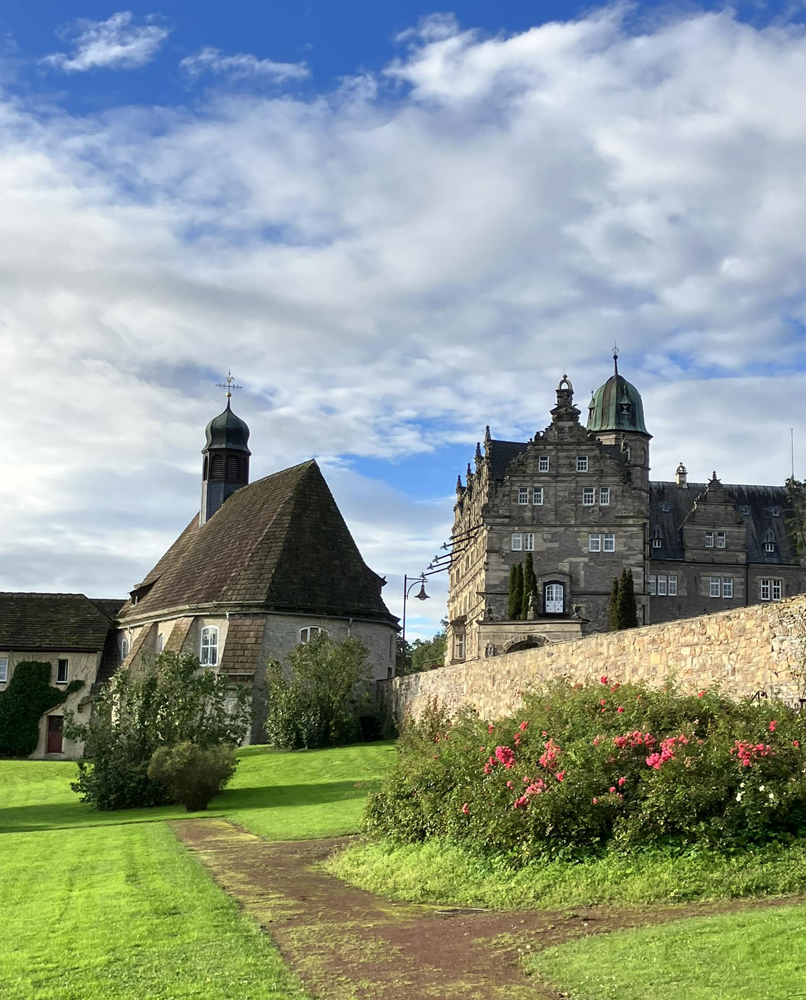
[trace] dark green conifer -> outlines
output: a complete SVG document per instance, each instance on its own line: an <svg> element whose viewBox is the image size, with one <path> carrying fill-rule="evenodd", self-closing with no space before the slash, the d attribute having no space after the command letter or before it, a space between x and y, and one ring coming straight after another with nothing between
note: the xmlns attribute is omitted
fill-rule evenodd
<svg viewBox="0 0 806 1000"><path fill-rule="evenodd" d="M625 629L637 627L638 622L632 571L625 569L622 573L619 588L617 609L618 629Z"/></svg>
<svg viewBox="0 0 806 1000"><path fill-rule="evenodd" d="M619 579L615 578L612 585L610 598L609 613L609 631L615 631L619 630L618 608L619 606Z"/></svg>
<svg viewBox="0 0 806 1000"><path fill-rule="evenodd" d="M512 567L510 575L509 606L508 612L510 620L520 619L523 604L524 582L523 565L519 563Z"/></svg>
<svg viewBox="0 0 806 1000"><path fill-rule="evenodd" d="M537 607L537 581L534 569L532 553L530 552L526 554L523 573L524 575L522 607L520 616L522 620L526 620L527 618L530 595L534 595L535 605Z"/></svg>

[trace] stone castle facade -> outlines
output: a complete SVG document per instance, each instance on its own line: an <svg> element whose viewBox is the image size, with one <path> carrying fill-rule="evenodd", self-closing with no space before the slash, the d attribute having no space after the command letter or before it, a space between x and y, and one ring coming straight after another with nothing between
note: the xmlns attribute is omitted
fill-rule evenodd
<svg viewBox="0 0 806 1000"><path fill-rule="evenodd" d="M592 397L586 426L581 423L570 380L563 376L549 426L526 443L494 440L488 426L483 446L477 445L474 471L469 464L465 484L458 480L449 579L447 663L457 663L608 630L611 585L625 568L633 572L639 625L658 623L782 599L806 591L806 555L798 552L788 518L788 500L784 487L722 485L715 473L708 484L689 483L682 463L671 482L650 481L650 441L639 391L618 373L617 360L615 373ZM508 621L509 569L531 552L538 586L538 600L528 611L526 620Z"/></svg>

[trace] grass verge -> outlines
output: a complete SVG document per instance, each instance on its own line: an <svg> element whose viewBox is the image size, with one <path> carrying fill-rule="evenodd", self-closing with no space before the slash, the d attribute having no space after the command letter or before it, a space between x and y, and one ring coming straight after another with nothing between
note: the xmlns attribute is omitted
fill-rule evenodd
<svg viewBox="0 0 806 1000"><path fill-rule="evenodd" d="M647 929L624 931L580 940L533 954L525 960L526 969L548 984L561 984L558 988L575 1000L644 1000L648 997L673 997L677 1000L774 1000L803 996L806 991L806 907L787 906L679 921Z"/></svg>
<svg viewBox="0 0 806 1000"><path fill-rule="evenodd" d="M421 845L397 845L383 840L354 844L327 862L327 871L352 885L393 898L414 902L501 909L542 908L604 904L637 904L761 896L783 896L806 892L806 842L800 841L789 847L772 846L730 855L701 851L672 855L655 851L636 852L628 856L610 855L580 862L538 861L515 871L493 858L479 857L458 846L433 840Z"/></svg>
<svg viewBox="0 0 806 1000"><path fill-rule="evenodd" d="M238 911L237 904L214 886L209 877L177 841L170 829L162 823L5 835L0 853L0 898L3 902L4 947L0 951L0 996L23 1000L94 1000L183 1000L202 997L207 1000L310 1000L267 937Z"/></svg>

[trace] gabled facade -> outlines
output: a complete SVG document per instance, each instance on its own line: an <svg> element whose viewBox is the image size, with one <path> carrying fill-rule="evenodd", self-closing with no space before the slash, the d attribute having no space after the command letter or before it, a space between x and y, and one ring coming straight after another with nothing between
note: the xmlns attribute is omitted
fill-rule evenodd
<svg viewBox="0 0 806 1000"><path fill-rule="evenodd" d="M639 392L617 370L592 397L584 427L567 376L560 382L550 424L526 443L494 440L488 426L483 446L477 445L474 467L457 484L449 589L447 662L459 662L608 629L611 587L625 568L633 573L639 624L650 624L783 597L806 590L806 562L796 549L787 524L788 501L783 487L723 486L715 476L708 484L688 484L685 467L679 465L674 482L650 482L650 442ZM507 615L510 567L523 561L531 553L539 593L523 620L511 621Z"/></svg>

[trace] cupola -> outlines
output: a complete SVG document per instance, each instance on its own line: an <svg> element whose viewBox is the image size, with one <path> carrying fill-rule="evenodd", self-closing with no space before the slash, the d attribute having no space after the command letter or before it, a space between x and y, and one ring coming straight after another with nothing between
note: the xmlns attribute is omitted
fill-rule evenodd
<svg viewBox="0 0 806 1000"><path fill-rule="evenodd" d="M642 434L649 436L645 425L642 398L637 389L618 373L618 353L614 354L615 372L593 395L589 407L588 430L595 432L621 431Z"/></svg>
<svg viewBox="0 0 806 1000"><path fill-rule="evenodd" d="M204 525L216 512L230 495L249 482L249 460L251 453L248 447L250 433L248 425L231 410L231 390L236 387L230 372L223 387L227 389L227 404L225 410L210 421L205 430L206 442L203 449L202 494L200 516L200 524Z"/></svg>

